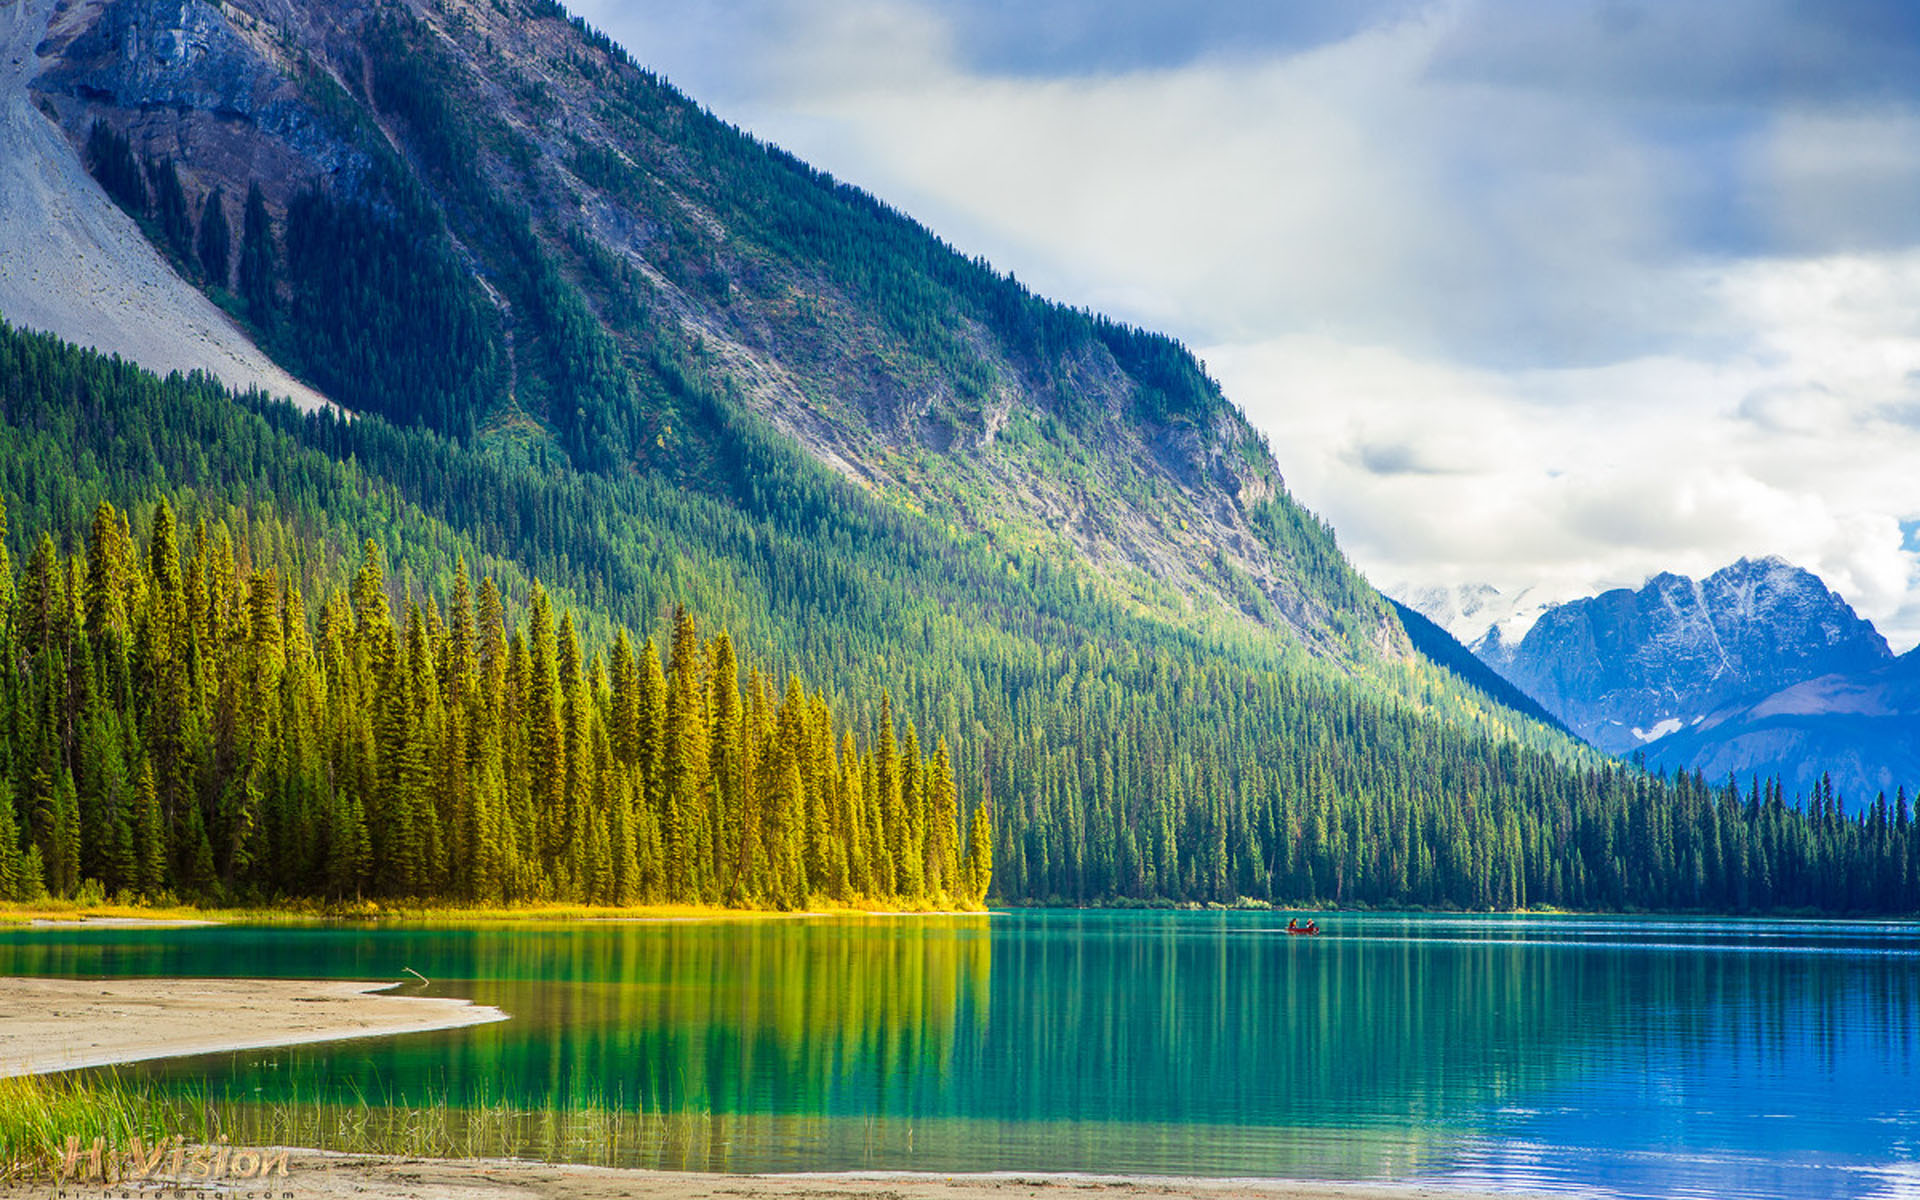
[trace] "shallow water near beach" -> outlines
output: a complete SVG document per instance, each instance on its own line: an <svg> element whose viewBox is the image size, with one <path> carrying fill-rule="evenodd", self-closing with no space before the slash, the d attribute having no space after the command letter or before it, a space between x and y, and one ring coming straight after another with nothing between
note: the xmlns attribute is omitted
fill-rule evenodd
<svg viewBox="0 0 1920 1200"><path fill-rule="evenodd" d="M1920 1190L1920 926L1907 923L1327 914L1321 938L1287 937L1281 913L1022 911L986 917L840 917L761 921L379 928L357 926L19 930L0 933L0 973L96 976L205 975L407 979L401 991L469 997L513 1014L506 1023L395 1038L191 1058L122 1069L122 1076L234 1098L634 1114L655 1121L660 1137L575 1147L524 1121L502 1132L521 1151L699 1170L1030 1170L1425 1181L1632 1196L1905 1196Z"/></svg>

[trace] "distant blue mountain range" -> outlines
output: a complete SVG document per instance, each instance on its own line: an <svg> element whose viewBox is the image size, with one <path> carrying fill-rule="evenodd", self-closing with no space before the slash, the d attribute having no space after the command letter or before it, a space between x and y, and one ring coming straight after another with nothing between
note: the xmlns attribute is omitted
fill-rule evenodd
<svg viewBox="0 0 1920 1200"><path fill-rule="evenodd" d="M1475 655L1582 737L1603 750L1624 756L1639 753L1656 768L1700 770L1711 779L1779 776L1792 793L1807 793L1826 774L1844 797L1868 802L1879 792L1920 786L1920 656L1894 657L1882 635L1814 574L1775 558L1741 560L1701 580L1663 572L1638 589L1622 588L1547 608L1513 641L1495 624L1470 644ZM1427 592L1417 598L1431 613L1456 618L1459 605L1447 593Z"/></svg>

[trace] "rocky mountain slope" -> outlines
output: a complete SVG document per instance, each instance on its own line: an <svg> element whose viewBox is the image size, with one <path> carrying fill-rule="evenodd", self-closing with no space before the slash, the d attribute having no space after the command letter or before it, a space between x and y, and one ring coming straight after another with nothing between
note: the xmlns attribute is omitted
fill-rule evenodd
<svg viewBox="0 0 1920 1200"><path fill-rule="evenodd" d="M87 176L85 168L37 103L30 82L55 64L47 38L87 16L49 0L21 0L0 12L0 197L0 312L13 322L140 362L159 372L204 370L235 388L257 387L309 407L323 402L319 394L274 363L235 322L171 269L145 238L136 222L107 199Z"/></svg>
<svg viewBox="0 0 1920 1200"><path fill-rule="evenodd" d="M257 187L276 260L272 279L199 272L182 246L174 264L242 321L279 362L346 407L423 425L513 456L556 456L598 473L656 472L723 493L751 487L690 391L719 392L797 441L822 463L880 496L960 530L989 535L1014 559L1083 564L1115 599L1174 620L1282 630L1332 658L1402 660L1412 649L1387 603L1350 571L1323 524L1291 503L1266 444L1177 343L1043 301L888 208L721 123L549 0L426 0L368 5L340 0L68 0L45 26L32 100L85 156L98 127L123 140L154 181L174 177L192 215L219 189L235 227L242 198Z"/></svg>
<svg viewBox="0 0 1920 1200"><path fill-rule="evenodd" d="M1498 625L1474 645L1474 653L1593 744L1612 753L1631 753L1697 725L1725 706L1828 674L1872 670L1892 660L1884 639L1814 575L1775 558L1740 561L1700 581L1663 572L1637 590L1621 589L1547 608L1515 643L1505 640Z"/></svg>
<svg viewBox="0 0 1920 1200"><path fill-rule="evenodd" d="M1790 796L1809 796L1824 778L1852 806L1872 802L1880 793L1892 798L1903 786L1912 796L1920 785L1920 650L1871 669L1824 675L1708 713L1698 723L1651 744L1646 751L1649 764L1661 769L1696 769L1716 783L1732 774L1748 786L1754 778L1780 778Z"/></svg>

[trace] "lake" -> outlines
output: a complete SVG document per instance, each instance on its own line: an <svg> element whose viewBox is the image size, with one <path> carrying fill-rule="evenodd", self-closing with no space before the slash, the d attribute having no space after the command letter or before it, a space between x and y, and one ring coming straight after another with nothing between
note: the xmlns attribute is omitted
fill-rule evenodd
<svg viewBox="0 0 1920 1200"><path fill-rule="evenodd" d="M603 1109L666 1120L672 1135L621 1154L635 1165L735 1171L860 1169L1035 1170L1413 1180L1484 1186L1578 1187L1617 1196L1896 1196L1920 1192L1920 927L1909 923L1326 914L1321 938L1288 937L1272 913L1019 911L986 917L874 918L460 927L244 926L165 930L25 930L0 933L0 973L100 976L243 975L431 980L410 989L499 1005L512 1021L438 1033L167 1061L122 1073L236 1097Z"/></svg>

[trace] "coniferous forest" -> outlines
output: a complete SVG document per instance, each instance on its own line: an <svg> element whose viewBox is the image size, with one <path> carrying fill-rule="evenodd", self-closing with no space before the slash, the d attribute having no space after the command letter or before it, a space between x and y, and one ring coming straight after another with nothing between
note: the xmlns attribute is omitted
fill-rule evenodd
<svg viewBox="0 0 1920 1200"><path fill-rule="evenodd" d="M607 657L584 658L573 620L533 585L523 627L508 631L502 597L490 577L473 590L460 562L447 605L409 596L396 614L373 543L350 584L310 611L298 587L201 522L185 540L164 499L143 538L106 502L96 508L83 555L63 556L42 532L18 582L0 576L0 642L10 706L11 797L0 803L0 887L12 898L75 894L87 879L116 894L270 899L283 896L456 898L469 901L694 902L798 908L817 896L978 905L990 882L991 848L983 816L963 854L955 778L945 743L924 756L910 724L901 743L884 695L879 725L863 742L792 675L782 691L754 666L745 670L726 632L702 641L687 613L677 612L665 665L651 637L637 649L621 629Z"/></svg>
<svg viewBox="0 0 1920 1200"><path fill-rule="evenodd" d="M713 408L754 486L726 501L633 475L620 481L461 452L432 432L236 399L200 377L163 379L40 336L0 329L0 478L13 513L1 749L15 836L0 838L11 889L151 891L201 898L293 895L696 900L795 905L810 895L1018 902L1318 901L1439 906L1911 911L1920 905L1920 838L1907 797L1792 797L1686 777L1663 779L1526 732L1423 660L1366 682L1303 655L1177 631L1119 611L1057 564L1021 560L918 526Z"/></svg>

